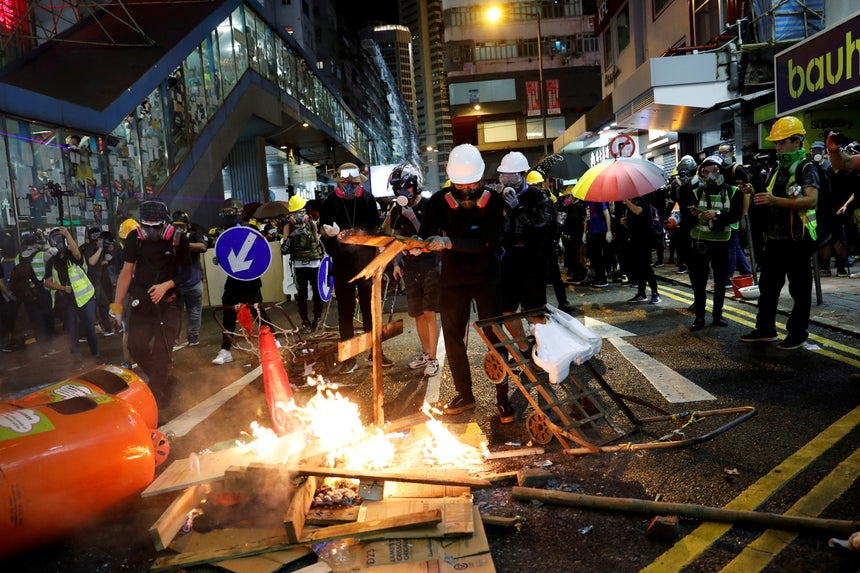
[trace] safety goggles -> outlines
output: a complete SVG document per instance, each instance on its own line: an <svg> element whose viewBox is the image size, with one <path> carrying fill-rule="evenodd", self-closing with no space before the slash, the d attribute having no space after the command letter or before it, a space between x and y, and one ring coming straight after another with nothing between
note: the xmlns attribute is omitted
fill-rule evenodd
<svg viewBox="0 0 860 573"><path fill-rule="evenodd" d="M689 170L679 170L676 174L680 177L692 177L695 173L695 171Z"/></svg>
<svg viewBox="0 0 860 573"><path fill-rule="evenodd" d="M219 210L219 215L222 217L228 217L238 215L240 214L240 211L236 209L232 208L227 208L220 211Z"/></svg>
<svg viewBox="0 0 860 573"><path fill-rule="evenodd" d="M345 179L350 178L357 178L361 175L358 168L344 168L339 170L339 174L341 178Z"/></svg>

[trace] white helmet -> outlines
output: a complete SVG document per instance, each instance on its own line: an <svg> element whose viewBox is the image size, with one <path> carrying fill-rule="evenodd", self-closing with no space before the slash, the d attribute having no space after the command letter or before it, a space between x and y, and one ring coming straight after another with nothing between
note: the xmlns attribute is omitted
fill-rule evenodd
<svg viewBox="0 0 860 573"><path fill-rule="evenodd" d="M469 184L481 181L485 170L485 165L479 150L474 146L470 144L462 144L453 148L449 155L446 172L451 183L456 184Z"/></svg>
<svg viewBox="0 0 860 573"><path fill-rule="evenodd" d="M527 158L520 152L513 151L505 155L502 159L497 171L500 173L516 173L529 171L530 167Z"/></svg>

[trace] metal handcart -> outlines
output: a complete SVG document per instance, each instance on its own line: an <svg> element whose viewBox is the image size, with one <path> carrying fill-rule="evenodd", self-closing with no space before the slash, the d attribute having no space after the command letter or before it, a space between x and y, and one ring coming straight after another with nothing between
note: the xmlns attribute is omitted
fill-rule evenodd
<svg viewBox="0 0 860 573"><path fill-rule="evenodd" d="M571 369L569 375L557 384L550 383L548 374L533 362L531 355L536 340L529 326L546 318L558 309L545 307L538 309L477 321L473 325L490 351L483 358L483 369L488 379L497 384L509 379L514 382L533 409L526 418L526 428L534 443L546 444L556 437L566 453L574 455L683 447L698 444L711 439L755 416L758 411L751 406L670 413L644 400L616 392L590 359ZM648 441L618 443L637 435L647 438L645 431L655 427L659 435ZM693 437L686 436L699 423L707 426L704 432ZM717 425L712 418L732 417L728 422ZM641 411L652 415L640 416Z"/></svg>

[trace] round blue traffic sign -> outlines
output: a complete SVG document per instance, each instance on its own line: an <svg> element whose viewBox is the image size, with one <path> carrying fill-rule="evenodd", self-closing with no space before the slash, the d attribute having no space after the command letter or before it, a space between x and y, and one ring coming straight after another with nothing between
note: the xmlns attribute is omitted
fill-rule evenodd
<svg viewBox="0 0 860 573"><path fill-rule="evenodd" d="M318 272L317 280L318 282L318 291L322 300L326 302L330 300L332 295L334 284L334 278L331 272L331 266L332 262L330 256L325 256L322 260Z"/></svg>
<svg viewBox="0 0 860 573"><path fill-rule="evenodd" d="M230 228L222 232L216 240L215 251L219 266L230 276L236 279L246 281L257 279L267 271L271 263L272 257L270 248L264 236L253 228L239 226Z"/></svg>

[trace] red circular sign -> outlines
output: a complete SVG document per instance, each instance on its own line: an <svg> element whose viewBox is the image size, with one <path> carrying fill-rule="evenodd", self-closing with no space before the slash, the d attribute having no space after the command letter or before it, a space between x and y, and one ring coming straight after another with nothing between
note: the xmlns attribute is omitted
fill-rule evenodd
<svg viewBox="0 0 860 573"><path fill-rule="evenodd" d="M626 134L618 134L609 143L609 153L613 158L624 157L632 157L635 152L636 145L632 137Z"/></svg>

